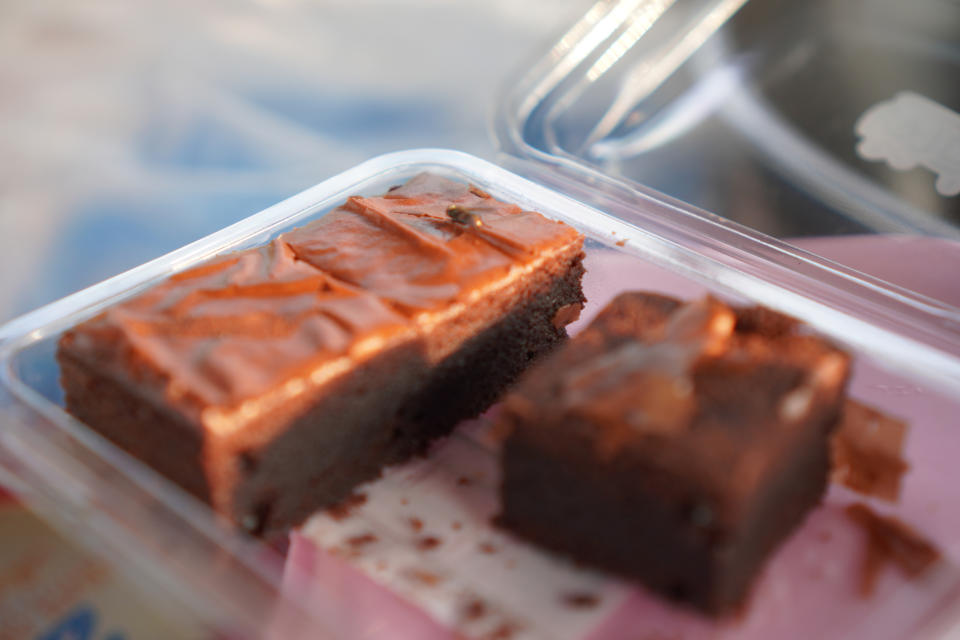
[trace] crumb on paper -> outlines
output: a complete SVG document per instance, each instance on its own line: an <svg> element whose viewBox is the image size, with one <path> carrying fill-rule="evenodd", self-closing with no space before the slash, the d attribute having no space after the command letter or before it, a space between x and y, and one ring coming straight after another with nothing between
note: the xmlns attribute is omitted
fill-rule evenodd
<svg viewBox="0 0 960 640"><path fill-rule="evenodd" d="M438 537L434 536L426 536L421 538L417 542L417 548L422 551L428 551L437 548L442 542Z"/></svg>
<svg viewBox="0 0 960 640"><path fill-rule="evenodd" d="M487 607L483 600L477 599L473 599L464 607L462 616L464 620L471 621L476 620L484 616L487 611Z"/></svg>
<svg viewBox="0 0 960 640"><path fill-rule="evenodd" d="M863 563L860 587L862 596L872 595L880 571L888 564L896 565L909 579L921 576L939 560L940 553L935 546L907 524L894 517L878 515L864 503L850 504L846 509L846 515L862 528L867 537L866 553Z"/></svg>
<svg viewBox="0 0 960 640"><path fill-rule="evenodd" d="M350 516L355 509L363 505L367 502L367 495L362 492L353 492L343 500L327 509L327 514L335 520L342 520Z"/></svg>
<svg viewBox="0 0 960 640"><path fill-rule="evenodd" d="M346 541L349 546L356 548L368 545L377 541L378 537L372 533L365 533L350 537Z"/></svg>
<svg viewBox="0 0 960 640"><path fill-rule="evenodd" d="M568 593L563 595L562 599L568 606L576 608L593 608L599 604L599 599L596 595L589 593Z"/></svg>
<svg viewBox="0 0 960 640"><path fill-rule="evenodd" d="M844 407L840 424L831 441L832 480L862 494L892 502L896 501L900 494L903 476L909 468L902 455L907 429L906 423L856 401L849 400Z"/></svg>
<svg viewBox="0 0 960 640"><path fill-rule="evenodd" d="M432 572L419 569L411 569L406 572L406 574L409 578L427 586L434 586L440 583L442 581L442 577Z"/></svg>
<svg viewBox="0 0 960 640"><path fill-rule="evenodd" d="M489 634L483 637L486 640L508 640L513 637L517 630L516 627L508 623L504 623Z"/></svg>

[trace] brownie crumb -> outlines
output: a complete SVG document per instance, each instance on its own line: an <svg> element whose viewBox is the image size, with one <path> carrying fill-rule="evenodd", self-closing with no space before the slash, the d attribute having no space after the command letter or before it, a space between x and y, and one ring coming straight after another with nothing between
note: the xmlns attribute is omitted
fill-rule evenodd
<svg viewBox="0 0 960 640"><path fill-rule="evenodd" d="M456 482L458 486L467 486L472 484L472 480L466 476L462 475L458 477Z"/></svg>
<svg viewBox="0 0 960 640"><path fill-rule="evenodd" d="M327 514L336 520L342 520L348 517L352 514L353 510L361 506L367 502L367 495L362 492L354 492L340 502L332 506L327 509Z"/></svg>
<svg viewBox="0 0 960 640"><path fill-rule="evenodd" d="M481 552L485 554L492 554L497 552L497 547L489 542L483 542L478 545Z"/></svg>
<svg viewBox="0 0 960 640"><path fill-rule="evenodd" d="M417 549L424 551L428 551L436 548L441 544L441 540L434 536L426 536L417 540Z"/></svg>
<svg viewBox="0 0 960 640"><path fill-rule="evenodd" d="M880 571L887 563L892 563L899 567L909 578L919 577L941 558L939 551L916 531L896 518L878 515L866 505L862 503L856 503L846 507L846 514L865 531L868 539L860 586L861 594L866 597L872 594Z"/></svg>
<svg viewBox="0 0 960 640"><path fill-rule="evenodd" d="M470 185L469 190L472 194L484 199L490 199L491 195L484 191L473 185Z"/></svg>
<svg viewBox="0 0 960 640"><path fill-rule="evenodd" d="M354 548L368 545L377 541L378 539L376 535L372 533L366 533L364 534L356 535L351 537L346 540L347 544Z"/></svg>
<svg viewBox="0 0 960 640"><path fill-rule="evenodd" d="M484 616L487 611L487 606L482 600L474 599L467 603L463 611L463 619L467 621L474 621Z"/></svg>
<svg viewBox="0 0 960 640"><path fill-rule="evenodd" d="M504 623L487 635L483 636L484 640L508 640L514 637L517 628L509 623Z"/></svg>
<svg viewBox="0 0 960 640"><path fill-rule="evenodd" d="M840 423L831 442L832 470L831 480L860 493L893 502L899 497L903 476L909 468L902 455L907 428L906 423L858 402L850 400L845 404Z"/></svg>
<svg viewBox="0 0 960 640"><path fill-rule="evenodd" d="M406 573L410 578L428 586L435 586L442 580L440 576L431 572L419 569L411 569Z"/></svg>
<svg viewBox="0 0 960 640"><path fill-rule="evenodd" d="M403 506L409 505L409 500L406 498L401 498L400 501L401 505L405 505Z"/></svg>
<svg viewBox="0 0 960 640"><path fill-rule="evenodd" d="M575 608L592 608L599 604L599 599L596 595L588 593L570 593L563 596L563 601L569 606Z"/></svg>
<svg viewBox="0 0 960 640"><path fill-rule="evenodd" d="M627 241L626 239L621 239L614 244L619 247L623 247L626 245Z"/></svg>
<svg viewBox="0 0 960 640"><path fill-rule="evenodd" d="M423 524L422 520L416 517L412 517L409 519L409 523L414 532L419 533L423 528Z"/></svg>
<svg viewBox="0 0 960 640"><path fill-rule="evenodd" d="M458 521L453 521L451 524L451 528L454 530L461 530L462 528L462 523Z"/></svg>

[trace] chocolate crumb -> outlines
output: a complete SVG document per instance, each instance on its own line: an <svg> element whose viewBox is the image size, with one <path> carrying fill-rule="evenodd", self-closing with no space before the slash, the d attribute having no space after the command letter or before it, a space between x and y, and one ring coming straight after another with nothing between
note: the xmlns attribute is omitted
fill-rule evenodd
<svg viewBox="0 0 960 640"><path fill-rule="evenodd" d="M403 506L409 505L409 500L406 498L401 498L400 501L401 505L405 505Z"/></svg>
<svg viewBox="0 0 960 640"><path fill-rule="evenodd" d="M414 532L419 533L423 528L423 524L422 520L416 517L412 517L409 519L409 523Z"/></svg>
<svg viewBox="0 0 960 640"><path fill-rule="evenodd" d="M464 608L462 616L464 620L471 621L476 620L484 616L487 611L487 605L481 600L475 599L467 603L467 604Z"/></svg>
<svg viewBox="0 0 960 640"><path fill-rule="evenodd" d="M868 539L865 559L861 576L861 594L866 597L872 594L880 570L888 563L893 563L910 578L918 577L927 571L940 557L939 551L916 531L896 518L878 515L866 505L862 503L856 503L846 507L846 514L865 531Z"/></svg>
<svg viewBox="0 0 960 640"><path fill-rule="evenodd" d="M411 569L406 573L409 577L419 582L428 586L434 586L442 580L440 576L431 572L418 569Z"/></svg>
<svg viewBox="0 0 960 640"><path fill-rule="evenodd" d="M516 630L514 626L508 623L504 623L485 636L483 636L484 640L508 640L513 637Z"/></svg>
<svg viewBox="0 0 960 640"><path fill-rule="evenodd" d="M483 542L478 545L480 551L485 554L492 554L497 552L497 547L489 542Z"/></svg>
<svg viewBox="0 0 960 640"><path fill-rule="evenodd" d="M378 539L376 535L371 533L366 533L364 534L356 535L351 537L346 540L347 544L354 548L367 545L377 541Z"/></svg>
<svg viewBox="0 0 960 640"><path fill-rule="evenodd" d="M436 548L441 544L441 540L434 536L426 536L419 539L417 543L417 548L423 551L428 551Z"/></svg>
<svg viewBox="0 0 960 640"><path fill-rule="evenodd" d="M599 599L596 595L588 593L571 593L563 595L563 599L566 604L572 607L579 608L592 608L599 604Z"/></svg>
<svg viewBox="0 0 960 640"><path fill-rule="evenodd" d="M831 476L832 481L842 484L860 493L893 502L898 499L903 476L909 467L902 457L902 453L907 427L905 423L858 402L849 399L845 405L840 423L831 442L832 471Z"/></svg>
<svg viewBox="0 0 960 640"><path fill-rule="evenodd" d="M451 524L451 528L454 530L458 530L462 529L462 525L463 524L458 521L453 521Z"/></svg>
<svg viewBox="0 0 960 640"><path fill-rule="evenodd" d="M336 520L342 520L348 517L352 514L353 510L365 504L367 500L367 495L362 492L353 492L343 500L327 509L327 514Z"/></svg>
<svg viewBox="0 0 960 640"><path fill-rule="evenodd" d="M484 199L490 199L491 195L484 191L473 185L470 185L469 190L472 194Z"/></svg>
<svg viewBox="0 0 960 640"><path fill-rule="evenodd" d="M623 247L626 245L627 241L626 239L621 239L615 243L616 246Z"/></svg>
<svg viewBox="0 0 960 640"><path fill-rule="evenodd" d="M460 486L467 486L472 484L472 480L466 476L462 475L457 478L456 484Z"/></svg>

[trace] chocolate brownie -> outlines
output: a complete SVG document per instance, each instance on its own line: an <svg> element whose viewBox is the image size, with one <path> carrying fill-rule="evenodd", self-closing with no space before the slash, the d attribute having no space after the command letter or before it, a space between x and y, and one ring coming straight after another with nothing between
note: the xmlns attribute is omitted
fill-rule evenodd
<svg viewBox="0 0 960 640"><path fill-rule="evenodd" d="M619 295L577 338L530 370L506 400L500 418L505 433L500 523L520 536L594 566L638 580L657 592L716 616L738 608L767 556L798 524L824 493L829 467L829 439L842 405L849 368L849 356L792 319L761 307L733 308L711 297L687 304L648 292Z"/></svg>
<svg viewBox="0 0 960 640"><path fill-rule="evenodd" d="M280 236L267 246L226 255L176 275L63 334L58 351L67 411L213 506L225 518L260 536L282 531L318 509L344 499L357 484L376 476L384 465L422 451L430 439L448 432L458 421L483 411L530 362L566 337L565 323L582 304L582 236L569 226L498 201L478 189L426 173L379 198L355 197L312 224Z"/></svg>

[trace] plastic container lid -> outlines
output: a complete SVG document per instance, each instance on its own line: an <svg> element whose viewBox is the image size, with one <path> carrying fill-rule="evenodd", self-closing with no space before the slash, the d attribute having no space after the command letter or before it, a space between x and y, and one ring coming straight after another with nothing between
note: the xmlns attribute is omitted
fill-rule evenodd
<svg viewBox="0 0 960 640"><path fill-rule="evenodd" d="M625 199L652 189L736 223L723 225L734 233L753 230L774 238L871 234L925 239L931 270L955 271L960 264L954 242L960 235L960 7L944 0L842 2L831 0L805 2L728 0L621 0L599 2L518 82L513 84L497 115L496 129L503 152L538 167L522 171L566 176L550 184L584 198L582 191L564 185L572 176L586 176L592 188ZM942 295L930 304L953 323L958 318L958 299ZM591 201L605 207L602 196Z"/></svg>

